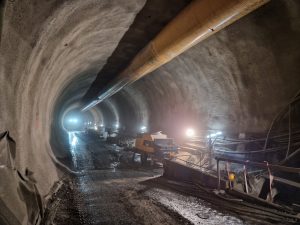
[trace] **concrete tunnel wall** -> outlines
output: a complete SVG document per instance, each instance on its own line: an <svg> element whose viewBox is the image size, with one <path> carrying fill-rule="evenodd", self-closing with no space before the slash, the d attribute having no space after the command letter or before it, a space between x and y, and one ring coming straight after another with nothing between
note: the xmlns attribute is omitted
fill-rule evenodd
<svg viewBox="0 0 300 225"><path fill-rule="evenodd" d="M1 46L1 63L0 72L1 76L0 121L1 132L8 130L17 144L16 149L15 166L20 174L27 174L26 169L32 171L37 189L44 200L54 183L63 175L61 170L57 169L53 159L53 152L58 153L50 146L51 128L59 127L60 121L55 119L57 111L56 105L59 101L59 97L68 85L81 74L94 68L100 69L117 44L122 35L127 29L144 3L143 1L126 1L125 5L120 5L118 1L78 1L69 2L65 1L6 1L2 23ZM25 196L19 196L17 192L10 191L16 195L10 195L6 198L1 194L1 199L6 207L13 213L21 224L35 223L35 217L32 212L36 208L32 206L32 202L19 200ZM20 184L19 177L15 183L19 185L13 186L10 178L4 176L3 182L7 182L6 187L10 187L14 190L19 189ZM71 99L66 104L72 103Z"/></svg>
<svg viewBox="0 0 300 225"><path fill-rule="evenodd" d="M300 41L300 26L299 1L284 1L274 0L261 8L179 56L169 63L124 90L132 90L143 95L148 106L152 130L163 130L176 136L184 135L185 127L193 127L205 133L209 130L220 130L225 133L264 133L269 127L271 121L275 115L296 93L300 87Z"/></svg>
<svg viewBox="0 0 300 225"><path fill-rule="evenodd" d="M291 99L300 87L300 3L296 0L274 0L266 5L184 53L169 63L113 96L95 108L93 114L96 120L103 116L104 123L113 123L117 120L129 130L138 130L141 125L146 125L151 131L162 130L176 137L180 137L186 127L196 127L199 131L216 130L234 134L241 132L264 133L278 110ZM93 0L61 1L15 1L5 1L3 13L0 54L1 59L0 74L0 132L8 130L16 143L15 165L21 174L26 174L26 168L32 172L37 189L44 200L51 187L65 172L55 164L54 157L63 158L68 154L64 145L64 133L61 129L61 119L65 112L80 105L80 100L114 51L125 33L134 21L136 15L144 6L146 0L131 0L125 1L109 0L97 1ZM152 17L171 17L190 1L172 0L174 1L147 1L162 5L165 13L162 15L159 8L151 8ZM8 208L20 207L16 219L25 222L29 218L28 210L29 206L17 196L12 197L15 204L9 203L11 199L4 199ZM141 39L149 40L151 36L145 29L140 31ZM168 19L163 22L150 24L149 30L158 25L163 27ZM129 47L136 43L126 39ZM124 61L129 60L124 53Z"/></svg>

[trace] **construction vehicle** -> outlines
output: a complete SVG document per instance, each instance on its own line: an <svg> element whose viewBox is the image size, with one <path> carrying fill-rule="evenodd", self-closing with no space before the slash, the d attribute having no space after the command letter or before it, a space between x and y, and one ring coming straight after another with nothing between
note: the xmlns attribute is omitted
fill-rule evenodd
<svg viewBox="0 0 300 225"><path fill-rule="evenodd" d="M135 142L135 147L133 148L133 152L141 154L141 161L143 165L147 162L147 158L149 157L153 160L158 161L162 161L166 158L170 158L175 155L178 151L178 146L174 144L174 139L170 138L168 138L166 134L162 134L161 132L151 134L147 133L142 133L138 134L136 139Z"/></svg>

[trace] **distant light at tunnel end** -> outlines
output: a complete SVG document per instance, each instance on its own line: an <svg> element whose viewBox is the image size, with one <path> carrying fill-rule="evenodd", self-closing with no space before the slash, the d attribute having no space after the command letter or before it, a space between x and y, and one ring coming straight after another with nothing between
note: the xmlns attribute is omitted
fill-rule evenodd
<svg viewBox="0 0 300 225"><path fill-rule="evenodd" d="M77 123L78 121L78 119L76 118L70 118L68 121L71 123Z"/></svg>

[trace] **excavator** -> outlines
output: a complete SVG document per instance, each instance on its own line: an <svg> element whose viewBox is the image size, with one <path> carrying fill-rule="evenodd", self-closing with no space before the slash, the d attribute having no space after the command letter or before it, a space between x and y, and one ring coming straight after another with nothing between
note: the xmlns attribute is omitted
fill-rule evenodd
<svg viewBox="0 0 300 225"><path fill-rule="evenodd" d="M152 161L158 161L162 162L164 159L173 157L177 152L178 154L178 146L174 143L174 139L170 138L168 138L166 134L164 134L161 132L151 133L139 133L136 138L134 148L131 150L135 153L137 153L141 154L141 162L142 164L146 164L148 157L150 157Z"/></svg>

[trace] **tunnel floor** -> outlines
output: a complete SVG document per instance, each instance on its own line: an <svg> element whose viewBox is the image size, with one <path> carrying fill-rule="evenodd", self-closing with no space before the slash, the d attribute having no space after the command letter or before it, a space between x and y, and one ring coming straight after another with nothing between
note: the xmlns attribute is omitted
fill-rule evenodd
<svg viewBox="0 0 300 225"><path fill-rule="evenodd" d="M109 145L102 141L89 137L83 133L69 133L69 138L74 169L78 172L74 177L68 177L64 179L64 183L51 200L48 208L45 213L45 224L57 224L55 225L73 224L174 224L252 224L236 217L216 209L206 202L197 198L181 194L162 186L156 180L162 175L162 168L158 165L142 167L137 156L132 162L132 153L128 152L120 151L117 146Z"/></svg>

